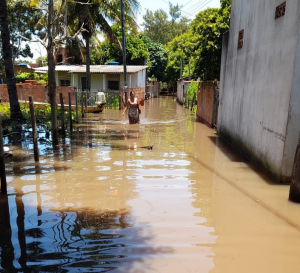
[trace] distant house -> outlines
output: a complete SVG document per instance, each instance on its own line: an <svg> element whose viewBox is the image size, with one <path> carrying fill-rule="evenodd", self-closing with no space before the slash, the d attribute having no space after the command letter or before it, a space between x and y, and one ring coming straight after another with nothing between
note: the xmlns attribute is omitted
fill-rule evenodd
<svg viewBox="0 0 300 273"><path fill-rule="evenodd" d="M90 90L93 91L109 90L114 91L120 91L124 86L124 74L122 65L91 65L90 68L91 79L90 84ZM79 90L86 90L86 69L85 65L59 65L55 67L56 73L56 86L72 86ZM144 98L146 85L146 72L147 66L126 66L127 74L127 83L129 90L132 89L137 93L139 97ZM48 67L40 67L35 69L37 72L42 71L48 71Z"/></svg>
<svg viewBox="0 0 300 273"><path fill-rule="evenodd" d="M282 183L289 183L291 178L296 148L300 130L300 95L299 91L300 81L300 34L299 30L300 22L299 12L300 8L300 1L266 0L258 1L241 0L232 2L230 28L229 32L223 39L219 105L218 128L218 133L229 141L251 159L262 167L278 181Z"/></svg>

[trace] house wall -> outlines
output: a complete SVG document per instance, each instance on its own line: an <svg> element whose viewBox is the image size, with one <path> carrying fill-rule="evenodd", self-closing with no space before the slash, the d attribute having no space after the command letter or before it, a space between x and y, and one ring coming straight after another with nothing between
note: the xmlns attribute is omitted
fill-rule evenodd
<svg viewBox="0 0 300 273"><path fill-rule="evenodd" d="M220 100L218 120L218 133L231 142L251 159L259 164L277 180L283 182L291 175L292 168L291 161L286 165L284 157L294 157L294 152L290 149L289 154L284 156L286 149L286 142L294 148L296 140L289 134L288 123L291 94L298 84L294 79L299 70L297 61L295 70L295 59L298 49L300 1L286 1L286 11L284 16L275 20L275 8L284 1L280 0L257 1L240 0L232 2L229 36L224 38L221 71ZM238 32L244 28L244 41L242 49L238 49ZM299 125L292 126L299 132ZM282 176L283 172L286 178Z"/></svg>
<svg viewBox="0 0 300 273"><path fill-rule="evenodd" d="M57 86L61 86L61 80L69 80L71 85L72 83L72 78L70 73L63 71L62 71L58 73L56 71L57 75L56 78Z"/></svg>
<svg viewBox="0 0 300 273"><path fill-rule="evenodd" d="M182 104L183 104L183 90L184 82L181 80L177 82L177 101Z"/></svg>
<svg viewBox="0 0 300 273"><path fill-rule="evenodd" d="M136 74L138 74L138 78L137 87L146 87L146 71L145 69L140 71ZM134 88L134 85L133 86Z"/></svg>
<svg viewBox="0 0 300 273"><path fill-rule="evenodd" d="M108 81L119 81L119 90L124 87L124 74L98 74L94 73L96 74L91 74L91 80L90 87L92 91L104 89L108 89ZM56 72L56 78L57 86L60 86L60 80L64 79L65 80L70 80L70 84L80 90L82 89L82 77L86 77L86 73L77 73L75 74L62 71L58 71L60 72ZM146 84L145 79L146 73L146 69L133 74L127 74L127 84L129 88L135 88L140 87L145 88Z"/></svg>
<svg viewBox="0 0 300 273"><path fill-rule="evenodd" d="M101 91L99 90L103 89L103 75L101 74L91 74L91 80L90 87L91 85L90 89L93 91Z"/></svg>

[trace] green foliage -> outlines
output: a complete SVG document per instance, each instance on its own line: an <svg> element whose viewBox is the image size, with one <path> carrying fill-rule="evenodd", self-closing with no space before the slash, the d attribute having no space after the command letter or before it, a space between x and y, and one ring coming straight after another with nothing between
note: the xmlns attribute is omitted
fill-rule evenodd
<svg viewBox="0 0 300 273"><path fill-rule="evenodd" d="M40 74L24 72L19 72L15 75L16 83L24 83L26 79L27 80L35 80L39 83L43 83L43 84L47 85L48 79L48 74Z"/></svg>
<svg viewBox="0 0 300 273"><path fill-rule="evenodd" d="M42 107L38 108L37 107L34 109L36 121L37 126L43 127L45 131L49 131L51 128L51 108L50 104L46 103ZM28 103L24 104L20 104L20 108L23 116L26 121L27 126L30 127L31 125L31 119L30 108ZM0 114L3 120L6 120L10 118L10 107L9 103L0 103ZM57 108L56 112L58 123L58 127L61 126L61 109ZM64 119L65 126L68 126L69 122L69 111L65 111L65 121ZM75 123L79 121L76 118L76 111L72 111L72 122ZM11 127L16 127L12 125L11 125ZM80 112L79 115L81 115Z"/></svg>
<svg viewBox="0 0 300 273"><path fill-rule="evenodd" d="M143 25L144 27L144 34L148 37L153 41L165 45L173 39L173 38L186 32L188 29L189 20L185 17L181 17L180 7L178 5L174 6L169 2L169 13L171 17L171 20L168 20L168 14L164 10L160 9L153 12L147 9L146 13L143 17L144 21Z"/></svg>
<svg viewBox="0 0 300 273"><path fill-rule="evenodd" d="M7 103L1 103L0 101L0 114L3 120L11 118L10 117L10 105Z"/></svg>
<svg viewBox="0 0 300 273"><path fill-rule="evenodd" d="M20 56L25 57L34 57L29 46L21 36L25 37L25 38L30 40L33 34L37 34L36 25L40 17L41 13L39 10L30 8L29 4L31 0L7 0L8 14L9 26L11 37L11 43L13 46L13 58L15 59Z"/></svg>
<svg viewBox="0 0 300 273"><path fill-rule="evenodd" d="M191 29L196 35L196 41L194 49L195 58L194 61L195 67L194 74L203 78L207 80L219 79L220 73L221 55L223 34L228 31L229 27L229 18L230 14L228 9L208 9L204 11L199 13L193 21L191 25Z"/></svg>
<svg viewBox="0 0 300 273"><path fill-rule="evenodd" d="M176 87L176 82L180 76L180 60L183 59L183 76L188 76L188 58L190 58L190 67L192 78L196 79L198 77L202 80L210 80L219 79L220 71L223 34L228 31L229 27L231 0L221 0L221 8L217 9L209 8L198 13L196 17L191 23L188 31L180 36L176 37L167 45L168 55L168 64L165 71L166 77L169 87Z"/></svg>
<svg viewBox="0 0 300 273"><path fill-rule="evenodd" d="M198 85L200 84L196 81L192 81L189 85L189 87L186 92L187 92L187 97L190 101L197 97L198 89Z"/></svg>

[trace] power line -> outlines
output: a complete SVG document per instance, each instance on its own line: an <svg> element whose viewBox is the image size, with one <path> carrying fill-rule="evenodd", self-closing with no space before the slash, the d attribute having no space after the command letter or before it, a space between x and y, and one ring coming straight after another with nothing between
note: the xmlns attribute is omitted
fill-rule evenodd
<svg viewBox="0 0 300 273"><path fill-rule="evenodd" d="M204 7L209 4L212 0L208 0L207 2L203 3L203 5L199 7L200 6L198 6L191 16L195 16L195 14L199 13L202 9Z"/></svg>
<svg viewBox="0 0 300 273"><path fill-rule="evenodd" d="M186 12L191 12L197 8L197 7L202 5L204 1L205 2L207 0L203 0L199 2L198 2L195 4L186 9Z"/></svg>
<svg viewBox="0 0 300 273"><path fill-rule="evenodd" d="M185 7L186 5L192 1L193 0L188 1L185 5L183 5L181 9Z"/></svg>

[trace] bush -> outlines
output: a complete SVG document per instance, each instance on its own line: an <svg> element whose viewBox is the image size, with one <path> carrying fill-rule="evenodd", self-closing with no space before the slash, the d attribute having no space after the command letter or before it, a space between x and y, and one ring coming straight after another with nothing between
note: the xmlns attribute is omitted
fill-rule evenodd
<svg viewBox="0 0 300 273"><path fill-rule="evenodd" d="M47 85L48 81L48 74L41 74L41 75L34 73L23 72L19 72L15 75L16 83L24 83L26 79L27 80L35 80L39 83L43 83L43 84Z"/></svg>

